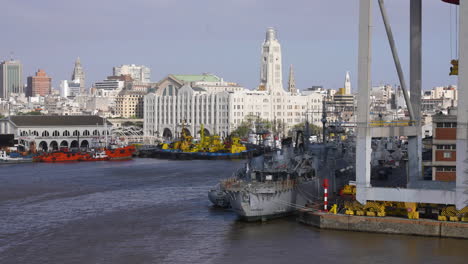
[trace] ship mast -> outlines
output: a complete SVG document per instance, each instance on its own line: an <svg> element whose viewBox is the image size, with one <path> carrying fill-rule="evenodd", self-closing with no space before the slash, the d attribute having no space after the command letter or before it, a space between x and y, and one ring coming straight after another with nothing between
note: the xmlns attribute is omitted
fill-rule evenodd
<svg viewBox="0 0 468 264"><path fill-rule="evenodd" d="M107 121L105 117L103 119L104 125L105 131L104 129L105 137L105 148L109 147L108 146L108 134L107 125Z"/></svg>

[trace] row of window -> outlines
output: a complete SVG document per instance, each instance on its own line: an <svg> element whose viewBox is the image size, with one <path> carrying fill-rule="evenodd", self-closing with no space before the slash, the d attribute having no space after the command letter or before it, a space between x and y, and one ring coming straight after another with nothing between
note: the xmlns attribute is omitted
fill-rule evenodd
<svg viewBox="0 0 468 264"><path fill-rule="evenodd" d="M443 149L448 150L456 150L456 144L452 144L448 145L437 145L437 149L439 150Z"/></svg>
<svg viewBox="0 0 468 264"><path fill-rule="evenodd" d="M457 127L457 123L455 122L442 122L444 123L440 122L442 123L437 123L436 126L438 128L455 128Z"/></svg>
<svg viewBox="0 0 468 264"><path fill-rule="evenodd" d="M67 137L71 135L74 136L90 136L90 131L86 130L84 130L82 134L80 131L76 130L71 133L67 130L66 130L62 132L62 136L63 136ZM43 131L41 134L42 137L49 137L52 133L52 136L56 137L60 136L60 132L56 130L51 133L48 131ZM19 136L39 136L39 132L37 131L21 131ZM97 130L92 131L92 135L97 136L101 135L99 134L101 133ZM102 132L103 136L106 132ZM109 134L108 130L106 134Z"/></svg>
<svg viewBox="0 0 468 264"><path fill-rule="evenodd" d="M436 171L441 172L454 172L456 171L456 167L454 166L438 166L437 168L436 166Z"/></svg>

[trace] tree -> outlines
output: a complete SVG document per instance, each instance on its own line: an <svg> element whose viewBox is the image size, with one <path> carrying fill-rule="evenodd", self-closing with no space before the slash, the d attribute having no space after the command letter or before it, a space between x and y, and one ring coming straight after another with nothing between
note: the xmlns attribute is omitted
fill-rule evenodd
<svg viewBox="0 0 468 264"><path fill-rule="evenodd" d="M254 130L259 133L271 131L273 127L272 122L254 115L250 114L244 117L245 120L231 133L235 136L237 136L243 138L247 137L249 133L250 132Z"/></svg>
<svg viewBox="0 0 468 264"><path fill-rule="evenodd" d="M250 122L244 121L231 133L234 136L242 138L246 138L251 130L252 130L252 125Z"/></svg>
<svg viewBox="0 0 468 264"><path fill-rule="evenodd" d="M310 124L309 122L309 127L310 135L318 135L322 133L322 127L316 126L318 125ZM293 126L291 130L289 132L290 136L295 131L301 130L305 132L305 122L300 123Z"/></svg>

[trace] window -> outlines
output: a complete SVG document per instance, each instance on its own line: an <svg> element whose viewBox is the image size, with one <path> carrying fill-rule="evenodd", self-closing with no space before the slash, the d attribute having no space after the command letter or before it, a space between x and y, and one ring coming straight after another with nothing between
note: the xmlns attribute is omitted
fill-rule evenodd
<svg viewBox="0 0 468 264"><path fill-rule="evenodd" d="M436 167L436 170L440 172L454 172L456 171L456 167L454 166L438 166L440 167Z"/></svg>
<svg viewBox="0 0 468 264"><path fill-rule="evenodd" d="M455 128L457 127L457 123L455 122L446 122L444 123L437 123L437 126L435 127L440 128Z"/></svg>
<svg viewBox="0 0 468 264"><path fill-rule="evenodd" d="M456 150L456 145L454 144L450 144L452 145L438 145L435 147L439 150L443 150L441 149L448 150Z"/></svg>
<svg viewBox="0 0 468 264"><path fill-rule="evenodd" d="M451 158L452 156L452 152L444 152L443 154L443 158Z"/></svg>

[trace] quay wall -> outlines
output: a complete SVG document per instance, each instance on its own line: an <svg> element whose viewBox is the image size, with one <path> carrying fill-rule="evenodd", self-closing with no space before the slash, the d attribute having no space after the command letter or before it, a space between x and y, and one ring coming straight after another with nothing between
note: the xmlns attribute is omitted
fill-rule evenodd
<svg viewBox="0 0 468 264"><path fill-rule="evenodd" d="M468 239L468 223L462 222L450 222L421 219L416 220L393 217L380 217L354 216L339 214L333 214L300 210L298 217L299 222L309 225L324 229L330 229L351 231L370 232L397 234L415 235L441 237L460 238Z"/></svg>

